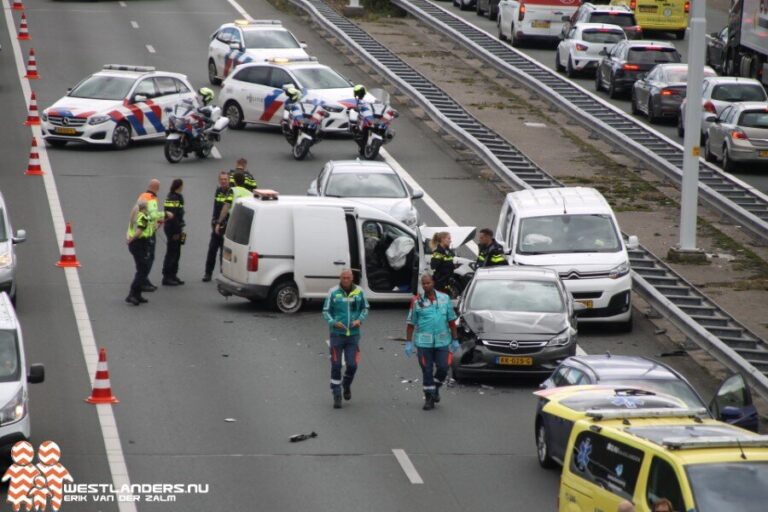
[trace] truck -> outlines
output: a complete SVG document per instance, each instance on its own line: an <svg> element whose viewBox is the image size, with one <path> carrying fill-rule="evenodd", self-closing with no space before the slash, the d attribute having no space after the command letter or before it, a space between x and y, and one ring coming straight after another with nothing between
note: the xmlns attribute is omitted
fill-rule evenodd
<svg viewBox="0 0 768 512"><path fill-rule="evenodd" d="M728 27L722 68L725 75L748 77L757 79L767 85L768 75L765 71L768 63L768 0L734 0L730 9Z"/></svg>

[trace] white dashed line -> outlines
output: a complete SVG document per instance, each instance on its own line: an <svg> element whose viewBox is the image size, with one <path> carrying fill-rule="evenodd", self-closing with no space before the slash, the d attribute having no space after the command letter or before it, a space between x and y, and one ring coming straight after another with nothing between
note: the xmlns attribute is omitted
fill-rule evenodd
<svg viewBox="0 0 768 512"><path fill-rule="evenodd" d="M153 46L148 44L146 46L147 51L152 54L155 54L156 52Z"/></svg>
<svg viewBox="0 0 768 512"><path fill-rule="evenodd" d="M408 478L411 484L424 484L423 480L406 453L403 449L391 449L398 462Z"/></svg>
<svg viewBox="0 0 768 512"><path fill-rule="evenodd" d="M135 29L139 29L139 24L135 21L131 21L130 23L133 28Z"/></svg>
<svg viewBox="0 0 768 512"><path fill-rule="evenodd" d="M249 21L254 21L254 18L251 17L239 3L234 0L228 0L228 1L238 12L245 19Z"/></svg>
<svg viewBox="0 0 768 512"><path fill-rule="evenodd" d="M126 2L122 1L120 1L118 2L121 7L126 8L127 6Z"/></svg>
<svg viewBox="0 0 768 512"><path fill-rule="evenodd" d="M211 151L211 156L215 159L222 159L222 155L221 154L216 146L214 146Z"/></svg>

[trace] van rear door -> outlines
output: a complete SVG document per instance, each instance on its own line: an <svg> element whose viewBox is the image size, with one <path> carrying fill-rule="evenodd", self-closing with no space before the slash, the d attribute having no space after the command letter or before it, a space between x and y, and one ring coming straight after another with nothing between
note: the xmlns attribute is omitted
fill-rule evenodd
<svg viewBox="0 0 768 512"><path fill-rule="evenodd" d="M319 207L307 206L294 209L294 245L295 249L294 276L302 298L325 296L329 289L338 283L341 270L351 265L349 241L344 209L339 207Z"/></svg>
<svg viewBox="0 0 768 512"><path fill-rule="evenodd" d="M254 210L241 203L236 203L230 215L224 239L223 257L221 267L223 275L234 282L247 284L249 275L248 268L249 243L254 214Z"/></svg>

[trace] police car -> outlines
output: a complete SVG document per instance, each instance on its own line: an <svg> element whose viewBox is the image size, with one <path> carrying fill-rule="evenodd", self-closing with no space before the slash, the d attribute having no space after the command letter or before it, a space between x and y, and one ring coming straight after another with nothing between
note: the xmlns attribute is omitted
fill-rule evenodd
<svg viewBox="0 0 768 512"><path fill-rule="evenodd" d="M208 72L209 80L213 85L218 85L239 65L254 61L258 62L277 57L292 58L305 58L309 56L305 50L306 45L298 41L291 32L284 28L279 20L237 20L233 23L226 23L211 35L208 53Z"/></svg>
<svg viewBox="0 0 768 512"><path fill-rule="evenodd" d="M241 128L247 123L274 125L279 125L283 115L283 106L287 98L282 86L292 84L303 92L303 100L322 102L329 114L323 121L322 130L329 132L340 132L347 131L349 122L346 110L356 105L352 83L329 67L319 63L312 57L292 60L281 58L271 59L267 62L242 65L229 77L223 82L220 101L225 114L230 120L229 126L236 129ZM371 102L375 99L368 93L365 98Z"/></svg>
<svg viewBox="0 0 768 512"><path fill-rule="evenodd" d="M197 95L185 75L169 72L157 71L152 67L117 65L105 65L102 70L82 80L62 98L42 112L41 119L43 138L51 145L60 146L72 141L111 145L117 149L124 149L133 141L165 136L167 125L166 107L173 107L182 101L189 100L198 105Z"/></svg>

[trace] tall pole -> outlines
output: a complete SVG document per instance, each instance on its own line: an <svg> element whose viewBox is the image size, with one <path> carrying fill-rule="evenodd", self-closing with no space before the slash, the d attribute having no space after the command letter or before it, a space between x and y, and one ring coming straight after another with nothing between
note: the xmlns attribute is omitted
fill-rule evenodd
<svg viewBox="0 0 768 512"><path fill-rule="evenodd" d="M696 237L700 146L700 137L702 117L702 92L703 70L705 63L705 49L706 7L705 0L692 0L692 7L688 46L688 74L686 98L683 173L680 228L679 250L684 252L691 251L697 251L697 241Z"/></svg>

